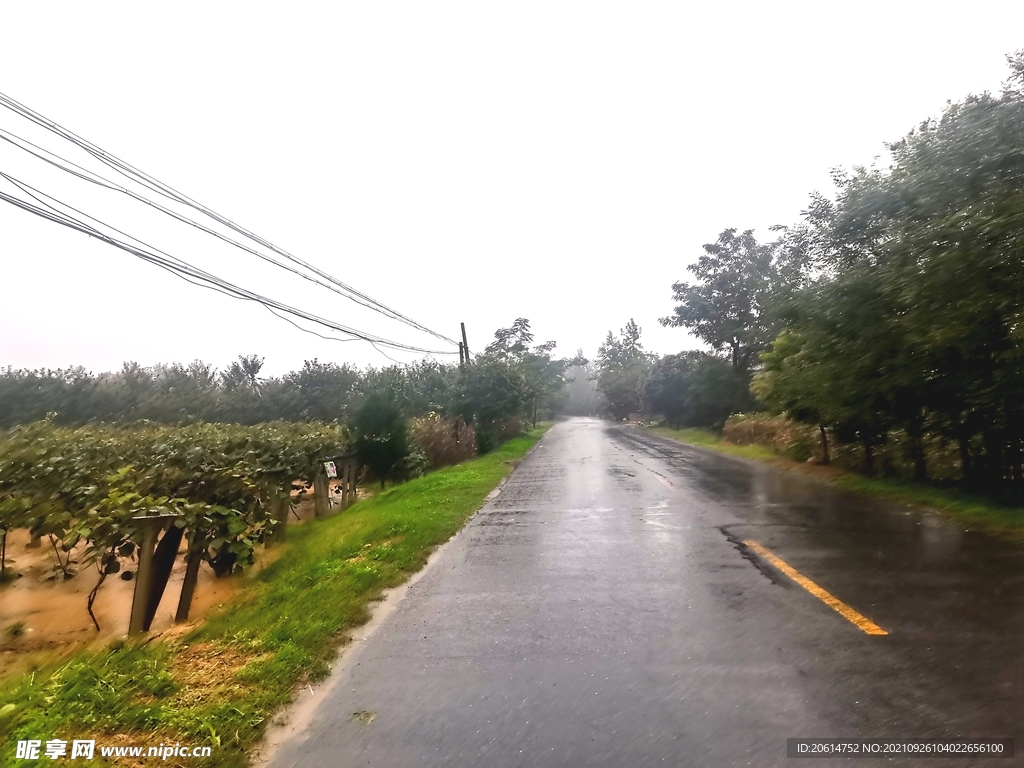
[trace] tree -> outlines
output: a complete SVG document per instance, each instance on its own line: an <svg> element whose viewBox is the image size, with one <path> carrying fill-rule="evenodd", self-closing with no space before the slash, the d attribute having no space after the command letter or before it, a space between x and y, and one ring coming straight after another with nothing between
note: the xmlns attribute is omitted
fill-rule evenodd
<svg viewBox="0 0 1024 768"><path fill-rule="evenodd" d="M377 391L367 395L354 413L351 424L354 448L361 461L367 465L380 482L382 490L387 479L393 479L397 470L410 452L405 415L392 393Z"/></svg>
<svg viewBox="0 0 1024 768"><path fill-rule="evenodd" d="M557 342L549 341L539 345L531 346L534 339L528 318L517 318L511 327L495 331L495 340L485 348L484 357L518 367L526 382L524 404L528 410L527 415L535 426L539 412L546 412L552 414L563 398L565 386L565 371L571 361L552 358Z"/></svg>
<svg viewBox="0 0 1024 768"><path fill-rule="evenodd" d="M747 375L723 359L700 351L689 351L674 355L667 355L655 364L648 381L646 394L651 412L663 416L670 425L677 427L700 427L720 430L730 415L756 409L756 402L749 388Z"/></svg>
<svg viewBox="0 0 1024 768"><path fill-rule="evenodd" d="M525 318L517 318L510 327L496 330L494 335L496 339L485 348L485 353L497 360L519 362L527 354L534 339L534 335L531 331L529 320Z"/></svg>
<svg viewBox="0 0 1024 768"><path fill-rule="evenodd" d="M597 389L604 397L608 410L617 421L626 418L632 413L642 412L645 387L652 363L652 356L644 350L640 341L641 331L632 317L617 337L610 331L598 351L597 364Z"/></svg>
<svg viewBox="0 0 1024 768"><path fill-rule="evenodd" d="M198 359L196 359L185 368L185 372L188 378L194 385L198 389L209 389L216 386L217 380L217 371L213 366ZM262 366L262 359L260 362Z"/></svg>
<svg viewBox="0 0 1024 768"><path fill-rule="evenodd" d="M870 476L874 471L874 449L887 439L888 430L895 425L893 405L905 381L897 374L898 362L905 358L905 342L898 323L893 322L893 310L870 269L859 267L829 279L823 279L801 296L799 312L790 330L778 336L770 351L761 354L762 369L754 377L752 387L762 401L772 410L820 428L823 442L823 457L828 455L825 428L830 428L845 442L859 441L864 448L865 470Z"/></svg>
<svg viewBox="0 0 1024 768"><path fill-rule="evenodd" d="M475 424L479 453L485 453L496 447L503 438L510 436L511 423L521 415L529 393L529 385L521 370L511 363L481 356L463 370L459 383L459 414L466 422Z"/></svg>
<svg viewBox="0 0 1024 768"><path fill-rule="evenodd" d="M341 420L345 418L349 404L361 376L359 371L348 364L322 363L315 359L304 361L302 369L284 376L284 383L297 391L299 418L326 421Z"/></svg>
<svg viewBox="0 0 1024 768"><path fill-rule="evenodd" d="M736 229L725 229L715 243L703 245L705 252L696 263L686 267L700 282L693 284L678 282L673 285L673 300L679 302L671 316L660 319L661 325L686 328L717 352L726 351L732 366L745 371L757 362L757 354L767 348L779 327L773 309L773 302L782 282L778 244L759 244L750 229L738 235Z"/></svg>
<svg viewBox="0 0 1024 768"><path fill-rule="evenodd" d="M887 326L899 341L888 345L889 354L874 367L875 387L886 390L887 416L911 436L917 478L927 475L919 442L929 428L958 441L965 480L998 491L1007 475L1021 476L1021 443L1024 436L1024 351L1020 332L1024 283L1019 257L1024 250L1024 158L1020 149L1020 127L1024 122L1024 97L1021 93L1021 53L1010 58L1011 74L1001 99L985 93L948 106L940 118L926 120L904 138L890 145L890 166L880 169L857 169L842 185L827 232L841 246L827 266L838 283L847 283L857 274L883 297L883 312L857 328L847 321L840 332L846 337L869 338L877 326Z"/></svg>
<svg viewBox="0 0 1024 768"><path fill-rule="evenodd" d="M435 361L424 360L417 363L406 365L404 369L406 384L406 399L410 413L425 415L431 413L454 415L457 409L457 395L459 370L458 366L441 364Z"/></svg>
<svg viewBox="0 0 1024 768"><path fill-rule="evenodd" d="M240 355L237 361L232 362L228 368L221 375L222 382L226 388L230 390L239 387L247 387L254 391L259 392L259 380L258 375L263 366L264 358L254 355Z"/></svg>
<svg viewBox="0 0 1024 768"><path fill-rule="evenodd" d="M761 358L763 366L753 387L768 406L799 420L833 428L838 437L863 443L867 471L872 472L872 450L894 432L905 433L915 480L929 477L924 442L929 435L957 441L965 483L998 494L1008 477L1020 487L1024 480L1024 275L1020 265L1024 246L1024 165L1019 132L1024 119L1024 52L1008 57L1012 72L1000 97L985 93L949 105L940 117L927 120L889 147L888 165L833 174L837 190L834 200L815 194L800 226L790 232L814 266L814 284L798 292L785 317L789 328Z"/></svg>

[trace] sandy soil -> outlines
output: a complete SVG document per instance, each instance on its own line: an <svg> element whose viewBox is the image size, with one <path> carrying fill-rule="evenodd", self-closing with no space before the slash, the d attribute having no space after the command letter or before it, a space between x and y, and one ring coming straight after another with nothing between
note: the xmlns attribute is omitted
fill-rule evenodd
<svg viewBox="0 0 1024 768"><path fill-rule="evenodd" d="M89 644L101 645L126 635L135 581L123 581L118 574L107 578L100 590L93 609L102 629L97 632L87 612L87 596L99 578L95 566L78 562L85 545L74 548L70 554L70 567L77 575L65 581L56 565L56 554L46 538L39 548L29 548L30 537L27 530L10 531L7 547L7 565L21 576L0 585L0 678L27 668L47 657L60 656ZM180 557L176 562L152 626L152 634L170 636L183 633L212 613L235 599L245 582L245 574L217 579L207 565L201 568L188 623L176 626L173 621L184 575L185 563ZM308 492L289 517L289 525L299 525L315 516L312 495ZM266 566L282 549L257 549L256 571ZM360 488L361 499L368 495Z"/></svg>
<svg viewBox="0 0 1024 768"><path fill-rule="evenodd" d="M120 574L106 578L93 607L101 629L98 633L87 613L87 596L99 578L95 566L78 563L83 547L78 547L70 553L70 568L78 574L66 581L56 567L56 555L46 538L41 548L29 548L29 533L24 530L11 531L8 546L8 565L22 575L0 587L0 677L23 660L16 657L40 651L60 652L94 642L101 643L126 635L135 581L123 581ZM230 601L240 587L242 576L217 579L209 568L203 567L201 571L191 610L192 623ZM184 561L180 559L176 563L153 624L153 632L160 633L171 629L185 569ZM264 560L274 551L261 551L258 556Z"/></svg>

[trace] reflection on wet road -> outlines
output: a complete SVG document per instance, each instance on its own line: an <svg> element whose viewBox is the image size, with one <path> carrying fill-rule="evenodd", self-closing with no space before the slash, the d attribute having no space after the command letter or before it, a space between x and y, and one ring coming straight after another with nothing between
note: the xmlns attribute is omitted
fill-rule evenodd
<svg viewBox="0 0 1024 768"><path fill-rule="evenodd" d="M785 765L786 737L934 738L963 736L1014 737L1024 749L1023 548L963 529L932 514L872 502L772 468L706 452L634 430L584 418L554 426L497 497L478 514L375 634L352 657L303 733L277 751L274 766L678 766ZM794 572L888 635L872 634L793 576ZM974 764L963 760L929 759L928 766ZM351 715L374 712L370 726Z"/></svg>

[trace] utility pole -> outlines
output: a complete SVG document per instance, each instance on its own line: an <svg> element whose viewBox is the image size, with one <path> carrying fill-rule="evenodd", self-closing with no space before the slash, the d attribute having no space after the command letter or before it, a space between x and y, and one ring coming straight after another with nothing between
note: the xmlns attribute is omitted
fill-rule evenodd
<svg viewBox="0 0 1024 768"><path fill-rule="evenodd" d="M460 323L461 327L462 339L462 347L464 351L466 363L468 364L470 360L468 344L466 333L465 322Z"/></svg>
<svg viewBox="0 0 1024 768"><path fill-rule="evenodd" d="M459 347L460 363L460 368L465 368L465 363L464 346L462 342L457 343Z"/></svg>

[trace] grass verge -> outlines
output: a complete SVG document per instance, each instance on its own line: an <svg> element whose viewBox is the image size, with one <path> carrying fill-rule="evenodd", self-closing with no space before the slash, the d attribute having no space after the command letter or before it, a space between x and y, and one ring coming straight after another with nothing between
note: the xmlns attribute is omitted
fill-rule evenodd
<svg viewBox="0 0 1024 768"><path fill-rule="evenodd" d="M724 453L752 459L765 460L783 459L771 449L758 445L736 445L725 442L716 434L708 430L695 428L679 429L664 427L649 427L647 431L681 442L718 451Z"/></svg>
<svg viewBox="0 0 1024 768"><path fill-rule="evenodd" d="M15 742L24 739L96 739L98 744L213 746L212 757L192 762L181 758L148 761L165 765L245 766L247 750L260 739L270 715L289 702L296 684L324 677L347 631L369 619L368 604L421 568L432 550L455 534L547 428L542 425L483 457L432 473L360 502L339 515L292 528L284 552L265 569L254 575L237 601L184 638L167 642L123 642L98 652L80 652L55 668L41 669L2 684L0 694L0 766L22 764L15 756ZM95 764L113 764L98 755Z"/></svg>
<svg viewBox="0 0 1024 768"><path fill-rule="evenodd" d="M892 479L870 478L834 467L795 462L766 447L758 445L736 445L723 441L716 433L701 429L675 429L664 427L650 427L647 431L681 442L736 456L765 462L789 471L794 471L851 491L875 495L894 501L937 511L971 527L1018 540L1024 539L1024 508L1000 505L986 498L938 486Z"/></svg>

